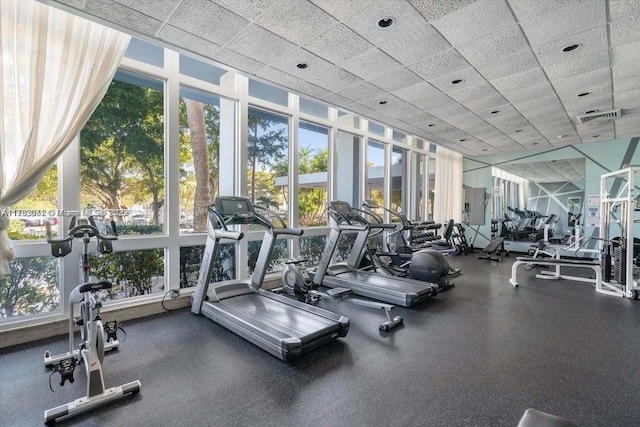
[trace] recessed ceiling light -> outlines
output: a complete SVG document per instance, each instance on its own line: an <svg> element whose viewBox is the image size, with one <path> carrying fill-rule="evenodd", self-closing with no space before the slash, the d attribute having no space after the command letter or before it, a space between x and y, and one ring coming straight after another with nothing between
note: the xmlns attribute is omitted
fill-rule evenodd
<svg viewBox="0 0 640 427"><path fill-rule="evenodd" d="M538 143L536 142L534 143L531 144L533 145L538 145Z"/></svg>
<svg viewBox="0 0 640 427"><path fill-rule="evenodd" d="M589 110L584 113L585 114L592 114L597 112L600 110L595 110L596 109L592 110Z"/></svg>
<svg viewBox="0 0 640 427"><path fill-rule="evenodd" d="M384 18L378 21L378 26L382 28L387 28L391 26L394 22L393 18L389 18Z"/></svg>
<svg viewBox="0 0 640 427"><path fill-rule="evenodd" d="M428 127L432 127L436 125L434 124L428 124Z"/></svg>
<svg viewBox="0 0 640 427"><path fill-rule="evenodd" d="M296 66L298 69L304 69L308 68L309 65L306 63L300 63L296 64Z"/></svg>
<svg viewBox="0 0 640 427"><path fill-rule="evenodd" d="M461 139L458 141L462 142L466 141L466 139L462 138L464 139Z"/></svg>
<svg viewBox="0 0 640 427"><path fill-rule="evenodd" d="M379 104L382 105L387 104L387 101L382 100L384 101L379 101Z"/></svg>
<svg viewBox="0 0 640 427"><path fill-rule="evenodd" d="M557 160L552 160L552 162L557 162Z"/></svg>
<svg viewBox="0 0 640 427"><path fill-rule="evenodd" d="M593 138L596 138L602 136L598 134L597 135L593 135Z"/></svg>
<svg viewBox="0 0 640 427"><path fill-rule="evenodd" d="M461 79L454 79L456 80L452 80L451 83L452 84L456 85L461 83L465 80Z"/></svg>
<svg viewBox="0 0 640 427"><path fill-rule="evenodd" d="M561 135L556 136L559 138L557 139L561 139L565 137L566 135L563 134Z"/></svg>
<svg viewBox="0 0 640 427"><path fill-rule="evenodd" d="M520 129L514 131L517 133L522 132L522 130Z"/></svg>
<svg viewBox="0 0 640 427"><path fill-rule="evenodd" d="M488 149L484 149L481 151L485 152L489 150Z"/></svg>
<svg viewBox="0 0 640 427"><path fill-rule="evenodd" d="M591 92L582 92L584 93L580 93L576 96L580 97L584 97L587 96L591 94Z"/></svg>
<svg viewBox="0 0 640 427"><path fill-rule="evenodd" d="M499 110L495 110L490 112L492 113L490 114L497 114L501 111Z"/></svg>
<svg viewBox="0 0 640 427"><path fill-rule="evenodd" d="M579 48L581 46L578 44L575 44L567 46L562 49L563 52L570 52L575 50Z"/></svg>

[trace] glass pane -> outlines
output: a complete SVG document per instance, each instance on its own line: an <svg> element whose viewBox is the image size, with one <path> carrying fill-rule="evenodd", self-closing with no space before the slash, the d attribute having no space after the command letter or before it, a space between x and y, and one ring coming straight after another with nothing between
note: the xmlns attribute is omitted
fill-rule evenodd
<svg viewBox="0 0 640 427"><path fill-rule="evenodd" d="M370 140L368 144L367 155L367 181L365 198L372 200L377 204L384 207L384 185L385 163L385 146L383 143L372 140ZM355 206L359 207L359 204Z"/></svg>
<svg viewBox="0 0 640 427"><path fill-rule="evenodd" d="M358 207L361 202L359 193L360 177L359 156L360 158L360 145L361 137L347 132L339 131L337 145L337 166L335 179L337 183L336 200L344 201L348 202L354 206Z"/></svg>
<svg viewBox="0 0 640 427"><path fill-rule="evenodd" d="M277 186L275 182L280 182L288 176L288 156L289 134L288 117L250 107L248 118L248 163L247 167L248 183L248 196L254 204L274 210L286 220L289 205L288 198L288 189L286 185Z"/></svg>
<svg viewBox="0 0 640 427"><path fill-rule="evenodd" d="M299 125L299 185L298 189L299 205L299 226L304 227L318 225L327 225L327 220L326 208L327 202L328 152L329 137L327 128L310 123L301 121Z"/></svg>
<svg viewBox="0 0 640 427"><path fill-rule="evenodd" d="M193 246L189 247L180 247L180 288L195 287L197 284L204 248L204 246ZM221 244L215 261L214 271L209 281L216 282L235 279L235 244L231 243L229 244Z"/></svg>
<svg viewBox="0 0 640 427"><path fill-rule="evenodd" d="M433 157L429 157L428 162L428 201L427 212L428 220L433 220L433 211L435 192L435 175L436 159Z"/></svg>
<svg viewBox="0 0 640 427"><path fill-rule="evenodd" d="M407 167L407 152L409 151L394 147L392 153L391 196L391 210L399 214L406 212L407 180L405 179ZM395 220L399 220L396 217Z"/></svg>
<svg viewBox="0 0 640 427"><path fill-rule="evenodd" d="M421 139L416 139L416 148L421 149L425 148L424 147L424 141Z"/></svg>
<svg viewBox="0 0 640 427"><path fill-rule="evenodd" d="M412 212L412 216L418 220L422 220L425 219L423 210L424 200L424 187L426 167L425 158L424 154L415 153L416 157L416 189L417 203L414 212Z"/></svg>
<svg viewBox="0 0 640 427"><path fill-rule="evenodd" d="M328 107L325 105L318 102L314 101L301 97L299 99L299 108L301 112L325 119L329 118L328 117Z"/></svg>
<svg viewBox="0 0 640 427"><path fill-rule="evenodd" d="M255 80L249 79L249 96L257 98L267 101L284 106L288 106L288 92L282 89L260 82Z"/></svg>
<svg viewBox="0 0 640 427"><path fill-rule="evenodd" d="M307 265L317 265L321 257L326 244L327 235L322 235L320 236L303 236L299 238L300 259L307 260Z"/></svg>
<svg viewBox="0 0 640 427"><path fill-rule="evenodd" d="M432 143L430 143L429 150L432 153L436 153L437 149L437 145L436 145Z"/></svg>
<svg viewBox="0 0 640 427"><path fill-rule="evenodd" d="M25 198L0 214L10 218L10 224L8 230L9 237L13 240L32 240L45 238L45 223L48 221L52 226L52 234L57 235L57 226L60 215L64 215L64 212L58 210L58 172L57 165L54 164L45 174L35 189Z"/></svg>
<svg viewBox="0 0 640 427"><path fill-rule="evenodd" d="M220 112L220 98L211 94L193 89L182 87L180 91L180 174L179 194L180 206L180 232L206 232L208 218L207 207L219 194Z"/></svg>
<svg viewBox="0 0 640 427"><path fill-rule="evenodd" d="M273 250L269 263L266 273L281 271L288 257L287 243L288 239L278 239L275 244ZM248 269L250 273L253 273L255 267L262 241L258 240L259 241L252 241L248 242Z"/></svg>
<svg viewBox="0 0 640 427"><path fill-rule="evenodd" d="M162 233L164 220L164 112L162 82L131 73L119 72L110 85L104 97L81 132L80 137L81 175L81 202L83 209L94 208L118 212L112 219L125 226L122 230L123 234Z"/></svg>
<svg viewBox="0 0 640 427"><path fill-rule="evenodd" d="M132 38L125 54L126 57L152 65L159 67L164 67L164 48L137 38Z"/></svg>
<svg viewBox="0 0 640 427"><path fill-rule="evenodd" d="M384 126L380 124L375 122L369 121L369 131L370 133L384 137L385 135L385 128Z"/></svg>
<svg viewBox="0 0 640 427"><path fill-rule="evenodd" d="M405 141L406 143L405 137L406 139L406 134L402 132L398 131L394 129L392 135L392 139L395 141L404 143Z"/></svg>
<svg viewBox="0 0 640 427"><path fill-rule="evenodd" d="M198 60L185 55L180 55L180 73L184 75L196 78L216 85L220 85L220 80L223 75L227 73L227 70L215 66Z"/></svg>
<svg viewBox="0 0 640 427"><path fill-rule="evenodd" d="M59 261L53 257L35 257L31 258L16 258L10 264L11 274L0 278L0 319L51 312L60 311L59 274Z"/></svg>
<svg viewBox="0 0 640 427"><path fill-rule="evenodd" d="M115 252L104 255L91 254L89 258L92 268L92 276L98 277L105 280L111 280L113 284L112 288L99 292L99 299L103 301L116 300L145 295L159 293L164 291L164 249L151 249L146 250ZM126 268L126 266L135 266L135 268Z"/></svg>

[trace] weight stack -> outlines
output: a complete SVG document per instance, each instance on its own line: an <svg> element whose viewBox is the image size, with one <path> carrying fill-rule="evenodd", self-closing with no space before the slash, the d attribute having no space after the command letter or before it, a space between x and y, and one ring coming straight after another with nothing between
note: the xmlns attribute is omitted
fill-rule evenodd
<svg viewBox="0 0 640 427"><path fill-rule="evenodd" d="M614 277L615 281L621 285L626 285L626 248L619 246L614 249Z"/></svg>

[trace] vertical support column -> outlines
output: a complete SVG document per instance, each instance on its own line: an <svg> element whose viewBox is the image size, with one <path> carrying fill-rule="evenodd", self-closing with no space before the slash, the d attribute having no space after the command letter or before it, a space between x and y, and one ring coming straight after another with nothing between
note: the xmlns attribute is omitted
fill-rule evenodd
<svg viewBox="0 0 640 427"><path fill-rule="evenodd" d="M289 199L288 214L288 223L289 227L299 227L299 201L297 197L299 189L299 158L298 154L299 150L299 96L291 93L288 94L288 105L294 112L293 116L289 119L289 148L288 153L289 157L288 168L288 195ZM293 236L287 239L288 243L288 254L290 258L299 258L299 237Z"/></svg>
<svg viewBox="0 0 640 427"><path fill-rule="evenodd" d="M180 167L179 160L180 141L179 136L179 102L180 98L179 75L179 53L165 48L165 63L168 76L165 86L164 106L165 114L164 144L165 186L164 220L165 234L169 237L167 246L165 250L165 291L180 288L180 256L179 225L180 221L179 174Z"/></svg>
<svg viewBox="0 0 640 427"><path fill-rule="evenodd" d="M81 208L80 171L80 137L78 134L63 152L58 163L58 178L59 210L78 210ZM72 308L69 304L69 297L71 292L79 283L80 277L79 268L80 256L82 245L73 245L73 252L65 257L59 258L60 302L61 312L68 313ZM61 237L70 225L71 217L63 214L59 219L58 230Z"/></svg>

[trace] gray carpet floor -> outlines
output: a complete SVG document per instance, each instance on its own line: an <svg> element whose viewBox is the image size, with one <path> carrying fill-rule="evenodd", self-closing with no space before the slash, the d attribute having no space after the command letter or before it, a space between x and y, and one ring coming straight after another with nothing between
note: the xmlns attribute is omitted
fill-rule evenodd
<svg viewBox="0 0 640 427"><path fill-rule="evenodd" d="M537 280L533 272L519 271L519 289L508 284L513 257L498 263L479 260L473 255L451 257L452 266L464 269L454 288L412 309L396 307L397 314L403 316L406 324L391 334L378 332L384 313L345 303L322 302L322 306L350 317L350 334L291 363L283 362L206 318L184 309L125 323L126 339L117 351L107 355L104 362L105 382L108 387L138 379L143 383L140 394L99 409L60 421L60 425L160 426L515 426L525 410L531 407L564 417L582 426L640 426L640 302L596 294L589 283ZM55 375L52 394L48 384L49 372L42 364L43 351L62 352L66 349L65 336L0 350L0 426L42 426L44 410L83 396L85 392L84 371L76 369L76 382L60 387Z"/></svg>

